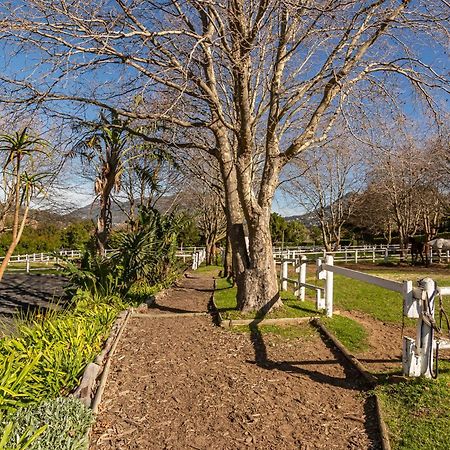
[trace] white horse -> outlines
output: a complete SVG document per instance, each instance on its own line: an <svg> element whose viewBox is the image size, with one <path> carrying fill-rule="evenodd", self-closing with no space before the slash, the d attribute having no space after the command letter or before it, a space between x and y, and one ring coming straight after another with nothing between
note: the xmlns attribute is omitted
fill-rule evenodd
<svg viewBox="0 0 450 450"><path fill-rule="evenodd" d="M434 239L427 242L427 245L435 251L437 251L439 259L439 263L441 261L442 251L449 251L450 249L450 239L436 238L438 239Z"/></svg>

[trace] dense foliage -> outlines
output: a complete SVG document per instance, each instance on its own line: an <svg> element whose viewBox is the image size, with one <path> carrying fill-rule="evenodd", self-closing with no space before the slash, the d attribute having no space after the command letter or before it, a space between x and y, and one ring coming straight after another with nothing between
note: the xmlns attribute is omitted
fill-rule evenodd
<svg viewBox="0 0 450 450"><path fill-rule="evenodd" d="M93 421L93 415L91 410L82 404L79 400L72 397L61 397L51 401L45 401L39 404L17 409L8 419L3 421L0 425L8 429L8 437L4 447L0 446L0 450L4 448L10 450L23 450L27 448L31 450L85 450L88 444L87 433L89 427ZM26 441L31 442L29 447L25 447ZM17 443L22 439L23 443Z"/></svg>
<svg viewBox="0 0 450 450"><path fill-rule="evenodd" d="M57 251L61 249L82 249L88 242L93 231L93 225L91 221L82 221L72 223L64 227L57 224L47 223L43 223L36 227L25 227L21 240L15 249L15 254L27 254ZM4 255L11 241L11 234L7 232L0 234L0 255Z"/></svg>

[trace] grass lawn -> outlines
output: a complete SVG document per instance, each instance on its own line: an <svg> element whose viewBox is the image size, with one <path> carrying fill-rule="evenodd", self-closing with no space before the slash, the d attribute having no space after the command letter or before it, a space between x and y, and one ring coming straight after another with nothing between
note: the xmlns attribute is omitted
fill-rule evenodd
<svg viewBox="0 0 450 450"><path fill-rule="evenodd" d="M236 310L236 287L232 287L230 283L225 278L219 278L216 280L215 303L223 319L247 319L262 318L263 314L251 313L243 313ZM281 296L284 306L276 309L265 316L267 318L290 318L315 316L319 315L313 302L309 301L301 302L290 292L281 292Z"/></svg>
<svg viewBox="0 0 450 450"><path fill-rule="evenodd" d="M438 450L450 449L450 362L441 362L440 366L442 371L439 375L437 380L415 379L402 383L380 385L376 389L381 401L384 414L390 433L392 448L398 450Z"/></svg>

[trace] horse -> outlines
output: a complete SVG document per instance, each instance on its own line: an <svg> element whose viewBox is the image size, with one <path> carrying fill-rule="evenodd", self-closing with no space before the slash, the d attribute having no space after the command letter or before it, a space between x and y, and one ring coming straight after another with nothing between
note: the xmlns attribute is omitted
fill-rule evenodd
<svg viewBox="0 0 450 450"><path fill-rule="evenodd" d="M437 238L427 242L427 246L428 246L432 249L438 253L439 262L441 262L442 253L443 249L445 251L449 251L450 249L450 239Z"/></svg>
<svg viewBox="0 0 450 450"><path fill-rule="evenodd" d="M408 241L411 245L411 264L413 265L417 264L417 260L420 255L422 263L423 264L425 264L424 255L424 248L425 246L423 242L417 241L415 237L410 236Z"/></svg>

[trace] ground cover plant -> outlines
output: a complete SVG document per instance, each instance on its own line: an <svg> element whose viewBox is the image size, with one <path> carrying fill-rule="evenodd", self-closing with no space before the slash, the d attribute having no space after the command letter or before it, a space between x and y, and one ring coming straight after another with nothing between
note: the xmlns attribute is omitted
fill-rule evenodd
<svg viewBox="0 0 450 450"><path fill-rule="evenodd" d="M74 397L61 397L50 401L45 401L39 404L18 409L0 424L4 427L9 427L9 431L3 447L0 442L0 450L24 450L28 441L30 450L46 450L50 449L59 450L86 450L88 442L87 432L93 421L93 412Z"/></svg>
<svg viewBox="0 0 450 450"><path fill-rule="evenodd" d="M100 351L120 308L104 303L92 304L81 298L72 309L60 312L53 311L46 314L38 314L18 322L15 335L3 338L0 342L0 410L1 424L0 441L6 448L19 450L26 448L38 450L52 448L49 442L56 443L70 420L69 410L78 414L85 421L75 420L80 424L90 420L89 415L81 407L55 400L62 396L67 396L77 385L85 367ZM73 445L63 440L54 448L81 449L85 429L70 429Z"/></svg>

